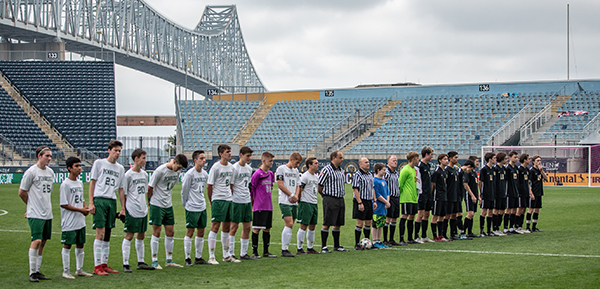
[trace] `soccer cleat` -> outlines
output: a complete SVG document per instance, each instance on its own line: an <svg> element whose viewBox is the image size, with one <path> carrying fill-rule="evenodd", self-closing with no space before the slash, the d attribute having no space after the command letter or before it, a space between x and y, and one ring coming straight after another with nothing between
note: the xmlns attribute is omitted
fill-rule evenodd
<svg viewBox="0 0 600 289"><path fill-rule="evenodd" d="M399 243L394 240L391 240L389 241L390 247L393 246L400 246L400 243Z"/></svg>
<svg viewBox="0 0 600 289"><path fill-rule="evenodd" d="M152 267L153 267L158 270L162 270L163 268L159 265L158 261L152 261Z"/></svg>
<svg viewBox="0 0 600 289"><path fill-rule="evenodd" d="M413 240L418 244L422 244L425 242L420 238Z"/></svg>
<svg viewBox="0 0 600 289"><path fill-rule="evenodd" d="M185 261L185 266L189 267L194 265L191 260L191 258L186 258Z"/></svg>
<svg viewBox="0 0 600 289"><path fill-rule="evenodd" d="M138 263L137 270L154 270L157 268L147 265L146 263L142 262L140 263Z"/></svg>
<svg viewBox="0 0 600 289"><path fill-rule="evenodd" d="M50 278L45 276L45 275L38 271L39 272L33 273L35 274L37 279L40 280L53 280Z"/></svg>
<svg viewBox="0 0 600 289"><path fill-rule="evenodd" d="M523 232L528 234L531 233L530 229L525 229Z"/></svg>
<svg viewBox="0 0 600 289"><path fill-rule="evenodd" d="M250 256L257 260L258 259L262 258L261 257L257 252L253 252L252 256Z"/></svg>
<svg viewBox="0 0 600 289"><path fill-rule="evenodd" d="M440 238L442 242L450 242L451 240L447 238L446 238L443 236L440 237Z"/></svg>
<svg viewBox="0 0 600 289"><path fill-rule="evenodd" d="M241 260L256 260L256 258L253 254L253 256L250 256L246 254L240 257Z"/></svg>
<svg viewBox="0 0 600 289"><path fill-rule="evenodd" d="M321 250L321 253L332 253L332 251L330 251L327 247L323 247Z"/></svg>
<svg viewBox="0 0 600 289"><path fill-rule="evenodd" d="M349 251L342 246L338 246L340 247L334 247L334 251L341 252L347 252Z"/></svg>
<svg viewBox="0 0 600 289"><path fill-rule="evenodd" d="M167 260L165 263L165 267L173 267L182 268L183 266L174 262L171 260Z"/></svg>
<svg viewBox="0 0 600 289"><path fill-rule="evenodd" d="M308 254L320 254L322 253L313 249L315 248L308 248L307 251Z"/></svg>
<svg viewBox="0 0 600 289"><path fill-rule="evenodd" d="M274 258L278 257L277 256L277 255L272 254L267 251L268 252L264 252L263 255L263 257Z"/></svg>
<svg viewBox="0 0 600 289"><path fill-rule="evenodd" d="M513 231L515 235L516 234L524 234L524 232L519 228L518 228Z"/></svg>
<svg viewBox="0 0 600 289"><path fill-rule="evenodd" d="M379 242L375 242L372 244L372 248L375 249L380 249L382 248Z"/></svg>
<svg viewBox="0 0 600 289"><path fill-rule="evenodd" d="M435 241L427 237L421 239L423 240L421 241L425 242L434 243Z"/></svg>
<svg viewBox="0 0 600 289"><path fill-rule="evenodd" d="M458 235L453 235L451 238L452 241L456 240L460 240L460 236Z"/></svg>
<svg viewBox="0 0 600 289"><path fill-rule="evenodd" d="M241 261L234 256L230 256L226 258L223 258L223 261L226 262L237 263L241 263Z"/></svg>
<svg viewBox="0 0 600 289"><path fill-rule="evenodd" d="M461 235L460 236L460 240L472 240L473 238L468 236L464 234L463 234Z"/></svg>
<svg viewBox="0 0 600 289"><path fill-rule="evenodd" d="M32 273L29 277L29 281L32 282L39 282L39 278L38 280L35 274L36 273Z"/></svg>
<svg viewBox="0 0 600 289"><path fill-rule="evenodd" d="M415 240L409 239L407 243L410 244L418 244Z"/></svg>
<svg viewBox="0 0 600 289"><path fill-rule="evenodd" d="M433 238L434 242L443 242L440 236L436 236Z"/></svg>
<svg viewBox="0 0 600 289"><path fill-rule="evenodd" d="M106 273L105 270L101 267L103 266L96 266L94 269L93 274L98 275L108 275L107 271Z"/></svg>
<svg viewBox="0 0 600 289"><path fill-rule="evenodd" d="M79 269L81 270L77 270L75 275L77 276L88 277L92 277L93 275L84 271L85 270Z"/></svg>
<svg viewBox="0 0 600 289"><path fill-rule="evenodd" d="M219 264L214 257L213 258L209 258L208 262L206 263L212 265L217 265Z"/></svg>
<svg viewBox="0 0 600 289"><path fill-rule="evenodd" d="M108 273L119 273L119 271L117 271L111 268L105 264L104 264L102 265L101 265L105 272Z"/></svg>
<svg viewBox="0 0 600 289"><path fill-rule="evenodd" d="M382 249L383 248L388 248L390 247L382 243L380 243Z"/></svg>
<svg viewBox="0 0 600 289"><path fill-rule="evenodd" d="M534 232L544 232L538 228L537 228L532 231Z"/></svg>
<svg viewBox="0 0 600 289"><path fill-rule="evenodd" d="M298 250L297 251L296 255L307 255L307 254L302 248Z"/></svg>
<svg viewBox="0 0 600 289"><path fill-rule="evenodd" d="M207 264L207 262L202 258L195 258L194 264L197 265Z"/></svg>
<svg viewBox="0 0 600 289"><path fill-rule="evenodd" d="M123 265L123 272L126 273L132 273L133 271L131 269L129 265Z"/></svg>
<svg viewBox="0 0 600 289"><path fill-rule="evenodd" d="M295 257L295 255L290 252L288 251L290 250L282 250L281 256L284 257Z"/></svg>
<svg viewBox="0 0 600 289"><path fill-rule="evenodd" d="M357 246L356 244L354 248L356 251L360 251L364 250L364 248L357 244Z"/></svg>
<svg viewBox="0 0 600 289"><path fill-rule="evenodd" d="M399 244L399 246L408 246L408 243L407 243L402 240L401 240Z"/></svg>
<svg viewBox="0 0 600 289"><path fill-rule="evenodd" d="M390 242L386 241L383 241L382 244L389 247L392 246Z"/></svg>
<svg viewBox="0 0 600 289"><path fill-rule="evenodd" d="M66 271L62 273L62 278L69 279L75 279L75 278L70 272Z"/></svg>

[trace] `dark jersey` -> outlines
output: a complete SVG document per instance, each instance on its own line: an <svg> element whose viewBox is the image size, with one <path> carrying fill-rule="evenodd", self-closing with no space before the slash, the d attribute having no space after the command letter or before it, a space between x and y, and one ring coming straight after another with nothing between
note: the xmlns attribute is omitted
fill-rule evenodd
<svg viewBox="0 0 600 289"><path fill-rule="evenodd" d="M531 188L533 195L537 197L539 196L543 196L543 177L541 171L534 167L532 167L529 172L529 177L531 184Z"/></svg>
<svg viewBox="0 0 600 289"><path fill-rule="evenodd" d="M529 197L529 189L530 191L529 182L529 170L527 167L519 166L517 170L518 170L518 182L517 186L520 198L521 197Z"/></svg>
<svg viewBox="0 0 600 289"><path fill-rule="evenodd" d="M476 172L474 171L473 170L470 174L466 174L466 181L464 182L468 183L469 186L472 192L476 198L479 198L478 183L478 176Z"/></svg>
<svg viewBox="0 0 600 289"><path fill-rule="evenodd" d="M497 199L505 198L507 197L506 184L505 168L498 164L494 165L494 169L496 173L496 187L495 194Z"/></svg>
<svg viewBox="0 0 600 289"><path fill-rule="evenodd" d="M458 172L454 167L450 166L446 166L445 170L447 175L446 183L447 185L447 201L450 202L457 202L458 200L459 188Z"/></svg>
<svg viewBox="0 0 600 289"><path fill-rule="evenodd" d="M432 198L431 183L431 171L430 166L428 163L424 163L420 161L417 166L419 173L420 181L422 189L419 196L419 200L428 200Z"/></svg>
<svg viewBox="0 0 600 289"><path fill-rule="evenodd" d="M495 170L487 165L481 169L479 179L483 184L481 194L483 200L491 201L495 199L495 190L496 186L495 181Z"/></svg>
<svg viewBox="0 0 600 289"><path fill-rule="evenodd" d="M507 193L508 197L514 198L519 196L518 185L518 169L516 165L511 167L510 163L505 166L506 179Z"/></svg>
<svg viewBox="0 0 600 289"><path fill-rule="evenodd" d="M447 186L446 182L447 176L447 172L438 166L435 171L431 176L431 182L435 183L434 200L437 201L447 201Z"/></svg>
<svg viewBox="0 0 600 289"><path fill-rule="evenodd" d="M468 185L468 173L466 172L461 168L458 171L458 190L459 202L462 202L467 194L465 188L464 189L464 184L467 183Z"/></svg>

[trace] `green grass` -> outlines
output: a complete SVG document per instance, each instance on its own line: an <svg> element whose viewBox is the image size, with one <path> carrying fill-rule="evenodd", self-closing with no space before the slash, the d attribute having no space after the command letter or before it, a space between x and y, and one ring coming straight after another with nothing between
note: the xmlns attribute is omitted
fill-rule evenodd
<svg viewBox="0 0 600 289"><path fill-rule="evenodd" d="M95 287L128 288L158 288L170 286L185 287L224 287L243 286L280 288L285 287L412 287L417 288L458 287L518 287L557 288L573 287L596 288L600 285L600 252L598 228L600 221L600 190L596 188L547 188L539 225L545 232L539 233L444 243L431 243L391 249L317 255L247 261L237 264L222 264L215 266L196 266L188 268L166 268L160 271L134 271L134 273L67 280L60 278L62 267L60 237L60 215L58 185L55 185L52 198L54 211L53 234L45 249L41 271L54 280L32 285L27 281L28 269L27 257L30 238L27 221L23 217L25 206L17 195L18 185L1 185L0 190L0 209L8 211L8 214L0 216L0 282L3 287L44 286L50 288L90 288ZM173 197L176 220L174 257L176 262L183 263L184 211L180 203L179 185ZM118 222L112 237L109 264L119 271L121 266L122 223ZM351 206L350 187L347 187L347 223L342 229L342 245L352 248L355 222L351 218ZM280 239L283 222L279 219L276 192L274 192L274 216L271 252L280 252ZM91 272L93 268L92 236L88 235L84 270ZM164 262L163 235L160 244L159 261ZM146 262L150 261L149 238L146 238ZM92 234L91 216L87 216L88 234ZM221 244L217 243L217 260L221 259ZM135 249L132 245L131 260L136 261ZM239 231L235 252L239 254ZM316 245L320 244L320 235L317 229ZM72 253L71 266L74 272L74 253ZM295 225L293 239L294 244L298 225ZM473 226L478 233L478 217ZM203 254L208 255L206 241ZM497 252L516 253L512 254L497 254Z"/></svg>

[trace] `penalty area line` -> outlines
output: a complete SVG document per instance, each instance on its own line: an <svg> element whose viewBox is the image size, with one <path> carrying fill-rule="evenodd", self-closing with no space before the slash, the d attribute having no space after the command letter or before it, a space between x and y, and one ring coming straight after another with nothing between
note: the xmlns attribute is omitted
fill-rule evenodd
<svg viewBox="0 0 600 289"><path fill-rule="evenodd" d="M508 252L486 251L459 250L432 249L405 248L390 248L391 250L395 250L404 251L402 250L411 251L438 252L447 253L459 253L482 254L510 255L540 256L553 257L560 257L583 258L600 258L600 255L588 255L566 254L540 253L518 252Z"/></svg>
<svg viewBox="0 0 600 289"><path fill-rule="evenodd" d="M4 210L1 210L0 208L0 216L8 214L8 211Z"/></svg>

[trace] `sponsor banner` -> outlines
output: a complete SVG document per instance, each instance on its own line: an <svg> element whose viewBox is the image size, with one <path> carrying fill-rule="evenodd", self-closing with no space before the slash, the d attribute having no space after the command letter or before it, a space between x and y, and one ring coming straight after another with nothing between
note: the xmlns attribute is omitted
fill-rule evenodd
<svg viewBox="0 0 600 289"><path fill-rule="evenodd" d="M590 175L586 173L547 173L549 180L546 182L544 182L544 185L551 186L555 185L557 182L562 182L562 186L588 186L589 182L589 178L591 178L591 186L600 187L600 173L593 173Z"/></svg>

